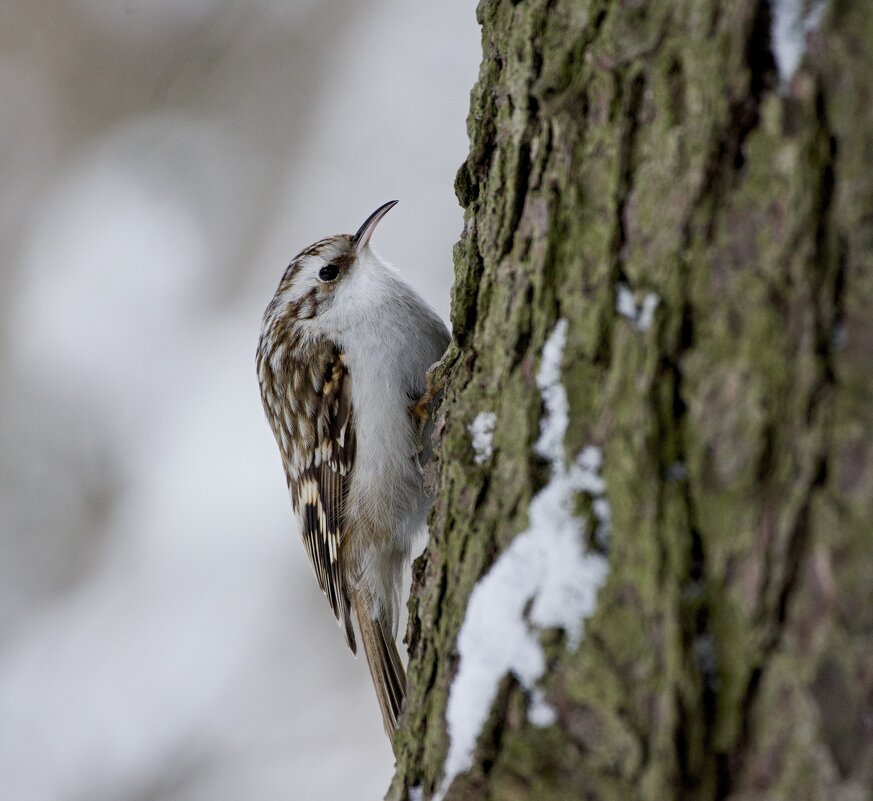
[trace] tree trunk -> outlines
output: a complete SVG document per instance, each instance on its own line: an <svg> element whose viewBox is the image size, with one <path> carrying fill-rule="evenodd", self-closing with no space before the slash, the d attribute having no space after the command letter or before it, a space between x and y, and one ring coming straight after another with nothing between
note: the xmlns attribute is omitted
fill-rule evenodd
<svg viewBox="0 0 873 801"><path fill-rule="evenodd" d="M870 799L873 785L873 3L836 0L804 6L803 0L481 0L484 59L468 117L471 150L455 184L467 221L455 253L454 338L444 363L446 395L436 418L437 461L430 542L414 573L409 633L411 683L390 799L765 799Z"/></svg>

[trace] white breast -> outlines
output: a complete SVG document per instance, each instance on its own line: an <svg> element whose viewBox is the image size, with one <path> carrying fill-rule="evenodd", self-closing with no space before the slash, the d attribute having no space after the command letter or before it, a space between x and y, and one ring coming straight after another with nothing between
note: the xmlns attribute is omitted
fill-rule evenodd
<svg viewBox="0 0 873 801"><path fill-rule="evenodd" d="M408 551L409 543L423 526L428 503L421 486L421 476L417 461L418 447L416 426L409 409L424 389L426 370L442 355L448 342L448 332L433 310L380 259L367 249L358 260L338 291L330 312L324 316L323 324L336 332L344 350L352 384L352 401L357 444L355 466L347 514L358 519L364 518L383 531L391 532L397 548Z"/></svg>

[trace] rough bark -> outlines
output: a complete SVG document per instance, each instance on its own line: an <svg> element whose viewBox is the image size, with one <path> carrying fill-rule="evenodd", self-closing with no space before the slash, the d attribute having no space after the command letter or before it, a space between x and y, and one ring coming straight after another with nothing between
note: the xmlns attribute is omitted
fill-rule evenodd
<svg viewBox="0 0 873 801"><path fill-rule="evenodd" d="M781 82L774 59L770 4L759 0L590 0L483 0L477 10L483 33L483 60L469 115L470 153L455 183L467 220L455 252L454 339L444 363L447 391L437 419L439 464L430 542L415 571L410 620L410 695L398 743L398 768L388 799L402 801L415 786L429 799L439 785L448 744L444 709L458 662L456 640L472 588L526 524L530 500L547 478L533 448L544 407L534 380L544 343L560 318L569 321L562 379L570 399L567 459L591 443L601 447L613 522L608 551L610 573L578 649L571 649L561 631L541 632L549 667L541 688L557 713L556 724L540 729L527 720L528 694L507 675L479 738L474 768L451 786L448 799L870 799L873 778L873 3L831 0L794 77ZM620 285L660 298L651 327L643 331L615 309ZM467 425L484 409L497 413L493 458L475 462ZM579 516L591 517L590 504L580 497Z"/></svg>

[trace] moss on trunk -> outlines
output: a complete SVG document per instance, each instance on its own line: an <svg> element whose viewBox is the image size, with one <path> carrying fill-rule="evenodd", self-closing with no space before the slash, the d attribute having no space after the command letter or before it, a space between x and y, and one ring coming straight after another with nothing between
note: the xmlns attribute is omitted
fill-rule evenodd
<svg viewBox="0 0 873 801"><path fill-rule="evenodd" d="M781 81L773 57L770 4L759 0L652 0L645 2L562 0L483 0L477 10L483 33L483 61L469 116L470 153L455 182L467 223L455 252L454 339L444 363L447 390L437 421L439 462L430 543L416 566L410 620L410 695L398 743L398 768L388 799L403 801L415 785L429 798L439 784L448 743L444 710L457 663L456 640L472 588L514 536L526 528L529 502L548 474L533 450L543 409L535 378L543 344L560 317L570 322L562 372L572 415L564 446L570 459L591 443L601 447L612 518L610 574L578 650L569 649L560 631L542 632L549 668L542 686L558 722L540 729L526 721L527 694L507 676L478 742L474 768L451 786L448 799L870 799L873 785L873 89L873 4L830 0L819 28L802 37L808 50L798 73ZM476 463L468 427L480 410L496 412L493 458ZM659 299L649 328L616 311L621 286L639 303L648 292Z"/></svg>

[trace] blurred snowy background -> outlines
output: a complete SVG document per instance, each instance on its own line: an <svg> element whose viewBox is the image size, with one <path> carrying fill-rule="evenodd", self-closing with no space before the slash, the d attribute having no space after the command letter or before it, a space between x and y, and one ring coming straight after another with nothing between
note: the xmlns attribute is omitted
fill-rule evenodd
<svg viewBox="0 0 873 801"><path fill-rule="evenodd" d="M291 515L278 453L261 412L253 356L262 311L293 253L324 235L354 230L376 206L392 198L402 200L380 226L373 245L447 316L451 278L451 248L463 221L452 191L454 172L466 154L465 115L480 52L473 4L462 0L235 0L6 0L0 32L0 616L0 797L17 801L381 799L393 763L365 666L351 657L310 572Z"/></svg>

